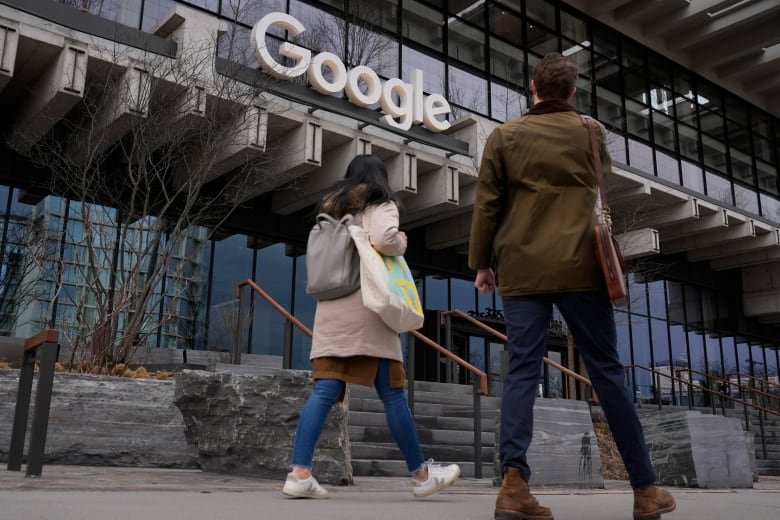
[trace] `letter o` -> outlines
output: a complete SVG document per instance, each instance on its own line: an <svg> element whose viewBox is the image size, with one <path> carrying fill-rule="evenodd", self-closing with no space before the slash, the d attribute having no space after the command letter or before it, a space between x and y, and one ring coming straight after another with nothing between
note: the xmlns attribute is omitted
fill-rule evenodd
<svg viewBox="0 0 780 520"><path fill-rule="evenodd" d="M314 57L309 68L309 80L313 88L320 93L326 95L330 95L335 94L343 90L347 82L347 75L346 68L344 64L337 55L329 52L322 52ZM333 81L328 81L323 74L323 65L327 65L333 75Z"/></svg>
<svg viewBox="0 0 780 520"><path fill-rule="evenodd" d="M347 80L345 89L348 99L357 106L364 107L368 107L375 104L379 101L382 94L382 86L381 81L377 74L371 68L361 65L350 70L347 76ZM365 93L360 89L359 82L360 78L366 82L367 88Z"/></svg>

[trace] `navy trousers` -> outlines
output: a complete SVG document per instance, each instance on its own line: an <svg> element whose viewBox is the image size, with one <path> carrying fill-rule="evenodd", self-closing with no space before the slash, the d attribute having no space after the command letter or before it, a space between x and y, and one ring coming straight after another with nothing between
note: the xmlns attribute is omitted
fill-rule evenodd
<svg viewBox="0 0 780 520"><path fill-rule="evenodd" d="M502 469L507 466L518 468L528 482L531 473L526 456L533 432L533 410L546 344L546 336L554 304L558 307L572 333L575 343L582 356L628 473L632 487L637 488L654 483L656 476L650 461L641 426L624 377L624 370L617 351L615 321L611 302L603 291L589 292L573 292L502 298L507 328L509 364L501 404L501 434L500 453Z"/></svg>

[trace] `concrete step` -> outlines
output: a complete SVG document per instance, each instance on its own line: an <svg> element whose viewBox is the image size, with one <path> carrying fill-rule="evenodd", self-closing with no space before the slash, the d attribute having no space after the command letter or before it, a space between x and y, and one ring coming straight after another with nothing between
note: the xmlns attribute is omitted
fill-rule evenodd
<svg viewBox="0 0 780 520"><path fill-rule="evenodd" d="M351 456L356 459L363 460L403 460L402 454L395 443L357 443L353 442L351 445ZM455 446L424 444L423 442L422 450L425 457L443 461L473 461L474 451L473 446ZM482 461L486 463L493 461L493 447L483 447L481 451L482 455Z"/></svg>
<svg viewBox="0 0 780 520"><path fill-rule="evenodd" d="M446 405L431 403L425 403L417 402L414 406L414 414L422 416L445 416L467 418L473 417L473 409L469 406ZM382 402L378 399L372 399L356 398L350 395L349 404L350 411L384 413L384 408ZM497 410L482 410L481 415L483 421L494 421L497 413Z"/></svg>
<svg viewBox="0 0 780 520"><path fill-rule="evenodd" d="M422 444L434 444L456 446L473 446L474 435L472 431L437 430L431 429L418 429L418 436ZM394 442L391 434L387 427L377 427L355 426L349 425L349 433L351 442L374 443L390 443ZM481 439L483 447L490 447L494 446L495 436L492 432L482 432Z"/></svg>
<svg viewBox="0 0 780 520"><path fill-rule="evenodd" d="M431 416L423 416L415 415L415 420L418 430L427 428L429 429L473 431L473 419L469 418L458 418ZM386 427L386 422L384 414L373 412L350 411L349 424L357 426L371 426ZM482 432L493 432L495 427L493 421L482 421Z"/></svg>
<svg viewBox="0 0 780 520"><path fill-rule="evenodd" d="M471 395L465 395L461 393L449 393L434 391L415 390L414 397L415 405L422 403L426 403L446 405L452 405L466 407L472 407L473 400ZM378 399L376 391L372 388L356 385L350 385L350 399L358 398L361 399ZM480 400L482 410L497 410L500 405L500 398L491 396L482 396Z"/></svg>
<svg viewBox="0 0 780 520"><path fill-rule="evenodd" d="M353 475L358 476L408 476L409 473L404 460L365 460L352 458ZM473 461L468 462L464 461L459 461L455 462L451 461L436 460L435 463L457 463L461 468L461 478L475 478ZM493 463L482 463L482 478L492 478L494 469ZM411 493L411 483L410 485L410 495Z"/></svg>
<svg viewBox="0 0 780 520"><path fill-rule="evenodd" d="M756 460L756 469L758 474L764 476L780 476L780 460Z"/></svg>

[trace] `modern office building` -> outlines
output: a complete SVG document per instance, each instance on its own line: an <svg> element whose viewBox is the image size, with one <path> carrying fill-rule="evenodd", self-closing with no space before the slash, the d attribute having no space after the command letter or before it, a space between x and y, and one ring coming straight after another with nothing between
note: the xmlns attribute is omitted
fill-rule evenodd
<svg viewBox="0 0 780 520"><path fill-rule="evenodd" d="M459 308L500 327L501 298L476 294L465 255L481 146L492 128L528 108L530 71L545 52L560 51L580 65L576 107L605 123L615 169L608 182L617 231L631 265L628 303L617 309L620 354L626 365L695 370L685 375L742 373L778 378L780 338L780 102L780 6L774 1L400 0L150 0L104 1L0 0L0 205L2 212L0 323L4 335L27 335L53 325L73 341L96 336L94 323L111 323L114 335L133 329L132 343L164 348L229 348L229 306L239 282L250 278L305 324L312 324L315 302L305 294L305 244L315 202L356 153L375 153L388 163L392 185L403 201L402 224L411 240L408 255L427 312ZM252 182L242 186L237 209L219 222L176 220L185 205L128 203L128 188L137 172L160 169L153 195L183 188L201 163L208 165L199 190L219 191L249 170ZM258 298L242 344L244 352L278 355L290 344L292 367L308 367L309 339ZM503 345L479 331L456 328L452 348L497 379ZM657 384L642 368L628 371L637 400L676 399L674 386ZM415 377L465 382L465 375L444 367L434 354L419 354ZM579 371L579 363L557 321L551 328L548 356ZM546 369L542 387L549 396L565 394L559 373ZM204 127L232 136L220 146L201 136ZM265 68L258 61L258 48L266 50ZM309 49L312 65L302 70Z"/></svg>

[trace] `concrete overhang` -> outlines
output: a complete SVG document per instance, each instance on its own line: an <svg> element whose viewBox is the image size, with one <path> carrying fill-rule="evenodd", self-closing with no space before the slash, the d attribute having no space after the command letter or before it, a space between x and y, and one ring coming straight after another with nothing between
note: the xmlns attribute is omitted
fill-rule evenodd
<svg viewBox="0 0 780 520"><path fill-rule="evenodd" d="M780 31L780 3L776 0L652 0L564 0L565 2L688 68L772 114L780 118Z"/></svg>

